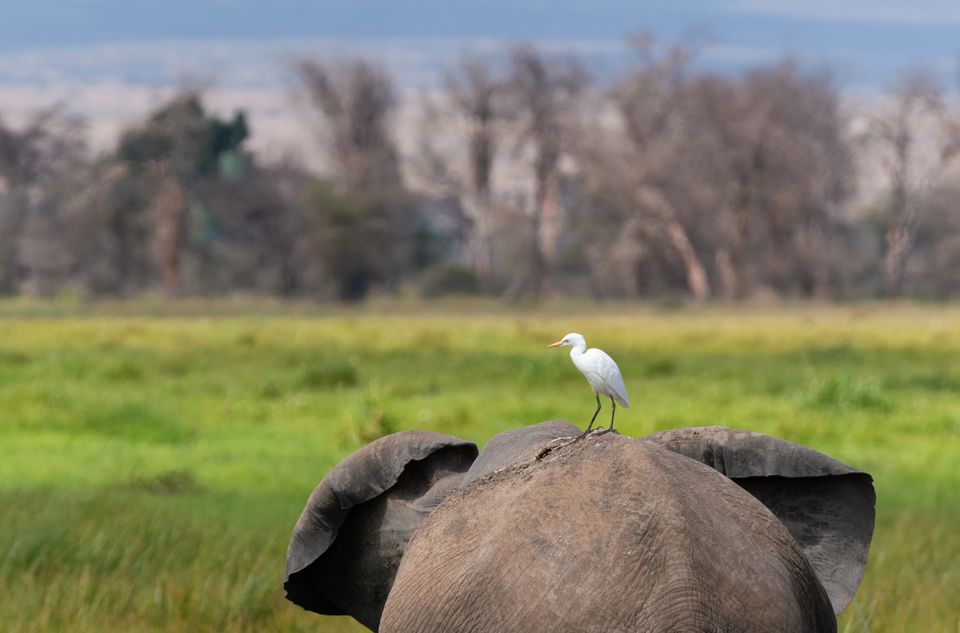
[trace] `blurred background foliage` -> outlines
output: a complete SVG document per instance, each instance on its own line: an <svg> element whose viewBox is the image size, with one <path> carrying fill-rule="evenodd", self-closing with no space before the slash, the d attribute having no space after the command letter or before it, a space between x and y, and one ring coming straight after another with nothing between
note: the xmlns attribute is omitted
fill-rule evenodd
<svg viewBox="0 0 960 633"><path fill-rule="evenodd" d="M202 89L185 88L121 134L114 148L95 154L88 150L83 124L53 106L14 126L0 115L0 294L41 296L126 297L161 292L170 297L240 294L358 302L372 294L482 294L537 299L547 295L736 301L759 297L841 299L909 296L943 300L960 294L960 179L960 111L953 91L921 69L905 73L869 106L848 98L825 70L812 70L791 59L722 75L697 66L697 46L665 43L646 35L630 38L630 59L617 74L593 78L580 58L523 44L464 58L443 68L433 90L401 95L387 69L363 59L301 60L292 65L300 97L312 114L303 131L316 139L321 165L288 158L266 161L247 148L251 130L242 109L225 118L210 112Z"/></svg>

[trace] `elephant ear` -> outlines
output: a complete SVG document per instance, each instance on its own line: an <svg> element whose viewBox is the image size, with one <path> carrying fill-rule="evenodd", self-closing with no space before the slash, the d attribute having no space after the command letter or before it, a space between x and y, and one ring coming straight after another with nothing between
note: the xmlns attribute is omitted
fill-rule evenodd
<svg viewBox="0 0 960 633"><path fill-rule="evenodd" d="M875 494L871 476L808 448L758 433L722 427L700 427L670 430L641 438L703 463L726 475L768 507L787 528L804 552L829 596L835 613L839 614L854 596L863 576L875 521Z"/></svg>
<svg viewBox="0 0 960 633"><path fill-rule="evenodd" d="M486 445L463 479L463 486L488 474L522 461L532 461L540 449L553 440L566 437L575 438L581 433L577 427L565 421L552 420L503 432L495 436Z"/></svg>
<svg viewBox="0 0 960 633"><path fill-rule="evenodd" d="M355 452L335 467L314 489L293 531L287 553L284 587L287 599L310 611L331 615L350 615L372 630L377 631L382 610L407 543L420 522L457 486L477 455L477 446L461 439L425 431L407 431L383 437Z"/></svg>

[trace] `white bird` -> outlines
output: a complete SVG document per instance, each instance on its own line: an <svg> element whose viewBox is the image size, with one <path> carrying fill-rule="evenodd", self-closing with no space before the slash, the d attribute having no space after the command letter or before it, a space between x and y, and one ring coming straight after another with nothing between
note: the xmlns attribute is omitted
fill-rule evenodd
<svg viewBox="0 0 960 633"><path fill-rule="evenodd" d="M577 333L569 333L560 340L547 346L549 348L564 346L571 347L570 355L574 364L584 376L594 391L597 403L597 408L587 428L584 432L584 436L590 431L601 408L600 395L610 398L612 406L611 421L608 431L612 431L617 403L626 408L630 407L628 396L620 370L615 361L601 349L595 348L587 349L585 338Z"/></svg>

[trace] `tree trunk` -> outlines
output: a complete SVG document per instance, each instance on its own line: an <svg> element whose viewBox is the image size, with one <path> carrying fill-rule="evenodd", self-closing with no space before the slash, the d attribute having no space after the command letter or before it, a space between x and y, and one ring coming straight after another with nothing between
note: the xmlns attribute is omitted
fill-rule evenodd
<svg viewBox="0 0 960 633"><path fill-rule="evenodd" d="M561 230L561 211L559 197L559 177L556 171L553 171L546 180L541 205L541 211L542 219L540 236L541 248L545 261L549 262L555 259L559 237Z"/></svg>
<svg viewBox="0 0 960 633"><path fill-rule="evenodd" d="M481 196L466 196L462 203L470 224L465 243L465 259L478 278L483 280L488 277L492 268L492 255L490 250L489 223L490 203Z"/></svg>
<svg viewBox="0 0 960 633"><path fill-rule="evenodd" d="M738 296L739 291L737 274L729 251L725 248L721 248L715 254L715 263L718 273L721 290L721 294L724 300L731 301L735 300Z"/></svg>
<svg viewBox="0 0 960 633"><path fill-rule="evenodd" d="M539 300L544 288L545 274L545 262L541 247L539 236L541 229L541 219L539 211L533 214L530 260L530 290L534 300Z"/></svg>
<svg viewBox="0 0 960 633"><path fill-rule="evenodd" d="M897 224L889 229L886 236L886 250L884 261L885 290L888 297L893 298L899 297L903 293L904 272L906 260L912 240L910 228L904 224Z"/></svg>
<svg viewBox="0 0 960 633"><path fill-rule="evenodd" d="M155 234L157 252L161 267L164 293L169 299L179 295L181 287L181 269L182 229L185 212L185 195L181 185L165 166L160 166L160 186L151 208L157 224Z"/></svg>
<svg viewBox="0 0 960 633"><path fill-rule="evenodd" d="M0 225L0 293L17 294L20 283L20 249L28 203L26 194L18 190L13 190L8 195L10 216Z"/></svg>
<svg viewBox="0 0 960 633"><path fill-rule="evenodd" d="M913 237L913 211L904 176L902 172L897 177L892 196L891 220L885 238L884 271L885 291L887 296L891 298L899 297L903 293L904 271L907 257L911 248Z"/></svg>
<svg viewBox="0 0 960 633"><path fill-rule="evenodd" d="M648 186L641 186L635 191L636 203L642 214L648 217L651 215L661 221L668 242L679 257L684 268L688 289L695 301L701 302L710 298L711 291L705 269L696 252L685 228L678 219L669 201L657 190Z"/></svg>
<svg viewBox="0 0 960 633"><path fill-rule="evenodd" d="M830 261L828 249L828 240L825 229L820 223L816 223L807 230L807 261L811 283L810 292L810 297L819 300L829 299L831 286L830 279Z"/></svg>
<svg viewBox="0 0 960 633"><path fill-rule="evenodd" d="M685 270L688 289L695 301L700 302L706 301L710 296L710 289L708 279L704 268L683 226L675 220L669 220L666 225L666 231L668 239L680 257Z"/></svg>
<svg viewBox="0 0 960 633"><path fill-rule="evenodd" d="M19 283L19 230L3 227L2 245L0 243L0 293L13 295L17 294Z"/></svg>
<svg viewBox="0 0 960 633"><path fill-rule="evenodd" d="M547 204L549 176L542 175L537 178L531 230L530 277L530 288L534 300L539 300L544 290L546 271L546 262L543 247L543 235L545 208Z"/></svg>

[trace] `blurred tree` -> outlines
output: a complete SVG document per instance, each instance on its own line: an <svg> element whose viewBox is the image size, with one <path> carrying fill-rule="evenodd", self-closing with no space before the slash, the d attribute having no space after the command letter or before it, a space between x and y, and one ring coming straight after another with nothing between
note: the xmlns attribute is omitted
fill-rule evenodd
<svg viewBox="0 0 960 633"><path fill-rule="evenodd" d="M422 95L419 103L420 115L417 121L417 148L408 160L416 189L443 202L433 207L439 224L452 225L452 232L461 250L459 257L488 290L493 284L493 246L496 206L493 180L499 145L504 132L504 80L498 76L492 59L475 56L464 56L455 64L443 70L443 92Z"/></svg>
<svg viewBox="0 0 960 633"><path fill-rule="evenodd" d="M706 270L677 209L675 198L690 182L673 182L674 178L693 176L688 170L675 171L682 158L684 139L683 103L686 71L691 52L681 46L669 47L661 57L657 55L653 37L642 36L631 39L639 58L639 67L622 79L612 91L611 95L625 131L636 170L628 181L633 189L634 202L640 214L657 227L652 230L669 243L683 267L688 289L696 301L708 300L711 292Z"/></svg>
<svg viewBox="0 0 960 633"><path fill-rule="evenodd" d="M587 258L602 275L632 270L634 292L651 284L651 270L667 280L662 267L679 267L685 289L696 300L706 300L717 286L724 298L733 299L766 288L789 294L826 296L830 291L831 267L837 263L829 235L837 234L838 211L849 196L854 175L838 93L827 75L804 74L788 62L733 78L690 71L691 48L678 46L660 47L649 36L634 39L638 63L609 91L609 117L599 117L579 144L581 170L591 203L603 210L604 222L581 221L593 235Z"/></svg>
<svg viewBox="0 0 960 633"><path fill-rule="evenodd" d="M405 204L396 196L389 198L357 191L341 192L326 183L316 182L309 189L309 203L314 213L312 237L324 270L334 283L334 298L345 301L357 301L365 298L373 286L379 283L391 285L408 269L414 224L407 221L412 215L412 202Z"/></svg>
<svg viewBox="0 0 960 633"><path fill-rule="evenodd" d="M903 290L905 265L914 242L919 198L934 187L948 165L960 153L960 136L948 115L942 91L935 78L926 71L911 71L901 77L890 90L892 105L889 111L872 118L868 135L882 154L886 174L890 188L883 268L886 294L891 297L901 296ZM936 146L931 148L927 145L931 140Z"/></svg>
<svg viewBox="0 0 960 633"><path fill-rule="evenodd" d="M929 190L922 193L916 200L917 212L912 253L905 263L905 286L914 295L944 300L957 296L960 291L960 209L956 203L960 198L960 187L955 179L945 179Z"/></svg>
<svg viewBox="0 0 960 633"><path fill-rule="evenodd" d="M552 257L560 231L559 174L560 162L572 136L569 132L589 78L582 66L574 58L550 58L531 45L522 45L513 49L511 56L511 71L507 86L507 98L511 113L520 126L520 148L528 147L533 155L533 203L530 213L531 221L529 290L536 299L541 295L545 287L548 260Z"/></svg>
<svg viewBox="0 0 960 633"><path fill-rule="evenodd" d="M316 212L309 202L307 193L314 179L300 166L290 160L269 166L254 165L246 168L242 179L224 178L205 181L198 194L198 208L192 209L188 234L190 243L187 262L188 277L195 280L193 291L206 294L233 291L264 293L289 297L316 294L322 283L319 258L312 236Z"/></svg>
<svg viewBox="0 0 960 633"><path fill-rule="evenodd" d="M356 60L334 65L304 59L296 65L296 72L311 104L322 117L326 136L324 148L334 170L337 181L350 191L388 191L398 189L401 185L399 157L390 129L390 120L397 105L391 80L385 71L363 60Z"/></svg>
<svg viewBox="0 0 960 633"><path fill-rule="evenodd" d="M300 62L296 74L320 121L321 147L328 164L322 179L295 161L261 165L245 145L251 130L242 111L223 118L208 110L200 91L184 89L122 135L113 151L93 161L86 155L80 125L55 107L39 111L17 127L0 118L0 292L49 295L65 288L101 294L131 294L162 285L168 295L243 292L358 300L374 289L392 291L415 284L428 294L482 290L541 296L562 272L562 292L635 297L666 296L737 299L753 296L846 297L913 294L946 298L960 292L954 270L960 254L955 206L960 149L960 118L935 80L923 72L905 75L882 102L860 107L861 118L851 118L829 73L813 72L790 60L732 75L701 71L692 62L696 45L663 45L647 35L633 38L634 64L601 89L590 89L581 63L525 45L486 58L466 57L445 69L437 88L422 97L414 147L402 154L393 127L401 111L392 79L385 70L360 59L340 63ZM853 196L860 182L874 187L878 166L886 184L882 202L861 210Z"/></svg>
<svg viewBox="0 0 960 633"><path fill-rule="evenodd" d="M117 254L122 283L129 266L130 248L123 243L131 239L131 226L138 221L127 216L144 213L149 224L154 254L160 266L164 291L170 298L181 292L184 251L188 245L188 222L207 225L206 240L194 233L194 243L202 247L217 235L214 227L217 219L198 197L203 185L224 176L229 180L237 177L237 164L249 132L244 113L238 111L231 120L223 120L207 112L199 92L188 90L177 95L151 115L146 122L125 132L118 143L116 159L129 166L129 178L135 179L143 200L124 205L122 196L114 209L112 225L118 245Z"/></svg>
<svg viewBox="0 0 960 633"><path fill-rule="evenodd" d="M463 57L458 65L447 69L444 75L444 83L455 112L465 124L467 137L468 176L465 194L461 196L461 204L466 212L469 223L467 246L467 258L473 269L481 278L489 275L492 264L491 244L492 178L499 134L498 126L503 116L502 98L504 91L504 82L495 76L491 62L478 57Z"/></svg>
<svg viewBox="0 0 960 633"><path fill-rule="evenodd" d="M101 160L80 163L46 188L55 208L48 216L50 229L44 232L44 239L28 252L24 258L32 272L29 284L33 286L32 292L47 296L65 288L82 292L117 293L115 260L109 256L111 241L104 239L104 228L108 220L106 212L114 202L118 185L127 175L127 168L123 165ZM54 264L60 265L55 275L41 275L40 271Z"/></svg>
<svg viewBox="0 0 960 633"><path fill-rule="evenodd" d="M850 122L841 110L839 92L828 73L802 73L794 62L787 60L773 67L751 70L741 80L732 121L711 117L720 146L726 149L723 165L729 166L728 182L735 183L723 208L729 215L728 232L734 297L742 294L741 284L760 285L787 294L826 297L830 292L830 269L839 263L828 238L837 233L838 211L852 193L855 174L846 130Z"/></svg>
<svg viewBox="0 0 960 633"><path fill-rule="evenodd" d="M202 94L192 89L176 95L156 111L142 124L126 131L120 138L116 153L118 159L139 168L155 162L167 162L181 180L217 176L220 170L221 161L224 156L242 150L242 146L250 134L245 113L237 111L229 121L208 113L203 103Z"/></svg>
<svg viewBox="0 0 960 633"><path fill-rule="evenodd" d="M419 224L417 206L403 187L398 151L392 136L391 123L397 105L391 80L385 71L363 60L358 59L334 65L307 60L297 63L296 71L311 103L323 120L323 148L331 164L335 184L315 183L308 192L314 246L324 270L334 283L336 298L348 301L362 300L376 283L394 287L403 272L409 270L413 255L413 243Z"/></svg>
<svg viewBox="0 0 960 633"><path fill-rule="evenodd" d="M56 230L51 216L55 211L49 187L83 160L85 150L80 123L64 114L59 106L38 110L19 129L9 126L0 118L0 187L4 193L4 203L0 205L0 293L18 293L26 272L23 267L22 248L26 224L32 216L43 215L34 219L43 224L46 231Z"/></svg>
<svg viewBox="0 0 960 633"><path fill-rule="evenodd" d="M467 172L465 187L461 187L460 204L465 212L467 222L466 239L467 260L476 274L482 278L489 276L493 262L490 242L491 236L492 190L493 169L500 132L499 127L503 114L504 81L495 76L492 63L479 57L463 57L457 65L446 69L444 73L444 85L455 116L461 120L466 137Z"/></svg>

